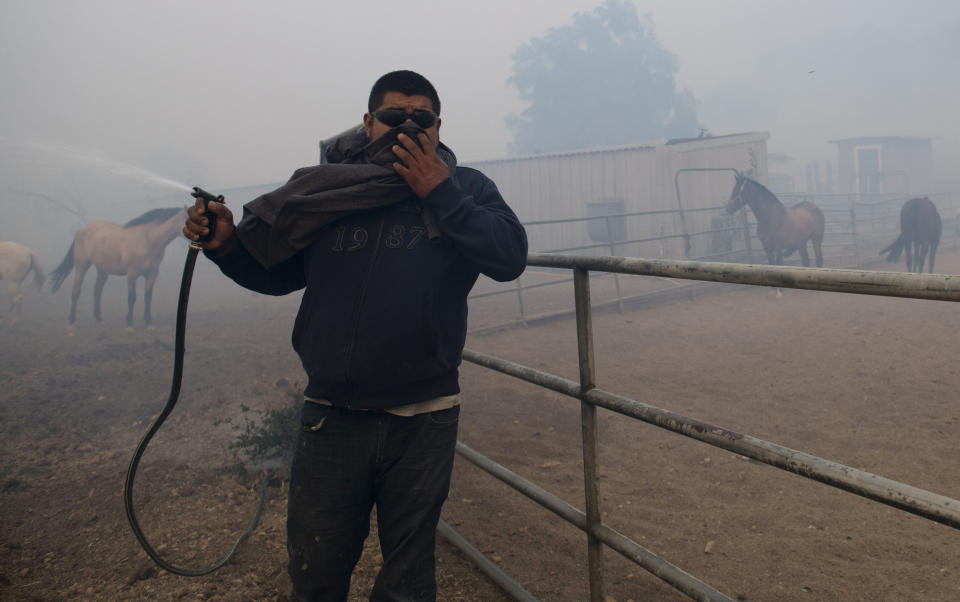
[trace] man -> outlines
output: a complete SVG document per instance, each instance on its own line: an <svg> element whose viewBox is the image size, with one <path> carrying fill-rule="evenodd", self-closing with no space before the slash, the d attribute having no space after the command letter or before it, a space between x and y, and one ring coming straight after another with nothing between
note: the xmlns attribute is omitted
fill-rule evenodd
<svg viewBox="0 0 960 602"><path fill-rule="evenodd" d="M305 288L293 332L293 344L308 376L299 437L291 471L287 526L289 565L294 600L346 600L353 569L360 556L375 504L383 563L370 598L377 600L435 600L435 527L450 486L459 414L458 368L466 334L467 296L480 273L502 282L517 278L525 266L527 243L525 231L492 182L476 170L457 166L453 153L439 142L440 101L431 83L412 71L395 71L382 76L372 87L361 133L338 141L326 157L332 164L299 169L285 186L247 204L238 227L226 205L211 202L207 211L216 216L212 238L201 246L223 273L248 289L277 296ZM183 235L195 241L209 232L200 200L189 212Z"/></svg>

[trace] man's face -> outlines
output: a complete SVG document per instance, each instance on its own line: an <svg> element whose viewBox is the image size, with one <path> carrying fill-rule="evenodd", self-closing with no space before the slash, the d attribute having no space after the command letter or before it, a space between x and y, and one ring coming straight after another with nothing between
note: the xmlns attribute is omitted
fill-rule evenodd
<svg viewBox="0 0 960 602"><path fill-rule="evenodd" d="M384 94L383 103L375 110L396 109L402 109L411 114L416 110L426 110L434 113L432 102L427 96L419 95L409 96L399 92L390 92ZM366 113L363 117L364 128L371 143L392 128L377 119L370 113ZM439 140L440 119L438 118L435 124L425 130L429 137L435 142Z"/></svg>

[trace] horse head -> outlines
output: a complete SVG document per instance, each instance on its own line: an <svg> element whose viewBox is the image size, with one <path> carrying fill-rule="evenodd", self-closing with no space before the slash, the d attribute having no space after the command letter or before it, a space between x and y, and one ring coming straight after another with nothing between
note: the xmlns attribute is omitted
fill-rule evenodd
<svg viewBox="0 0 960 602"><path fill-rule="evenodd" d="M728 202L725 208L727 214L732 214L744 206L746 202L744 191L748 179L737 170L735 177L735 184Z"/></svg>

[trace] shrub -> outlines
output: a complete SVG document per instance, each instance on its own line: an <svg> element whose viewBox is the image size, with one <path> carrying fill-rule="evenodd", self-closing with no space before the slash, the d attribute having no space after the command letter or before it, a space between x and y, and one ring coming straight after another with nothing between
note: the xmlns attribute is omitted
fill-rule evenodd
<svg viewBox="0 0 960 602"><path fill-rule="evenodd" d="M235 428L241 430L236 439L230 446L238 463L247 467L261 468L273 473L280 472L280 478L286 478L291 464L300 424L300 413L303 402L301 397L297 395L296 400L281 408L262 411L240 406L244 416L244 426ZM260 416L250 417L252 413Z"/></svg>

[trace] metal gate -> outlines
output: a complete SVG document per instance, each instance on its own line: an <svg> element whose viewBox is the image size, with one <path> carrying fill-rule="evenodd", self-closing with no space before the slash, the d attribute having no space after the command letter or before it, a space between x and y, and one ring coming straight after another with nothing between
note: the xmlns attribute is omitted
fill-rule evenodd
<svg viewBox="0 0 960 602"><path fill-rule="evenodd" d="M585 509L581 511L459 442L456 451L466 459L585 532L588 537L587 561L591 601L600 602L604 599L602 548L607 546L695 600L733 600L603 523L596 484L598 472L597 428L596 407L600 407L913 514L960 530L960 501L780 445L664 410L596 387L589 272L642 275L715 282L960 302L960 278L948 275L902 273L864 270L767 266L712 262L651 260L638 258L541 254L533 253L528 257L528 266L573 269L579 368L579 382L468 349L463 354L465 360L580 400L584 473ZM445 523L439 529L495 581L518 600L536 599Z"/></svg>

